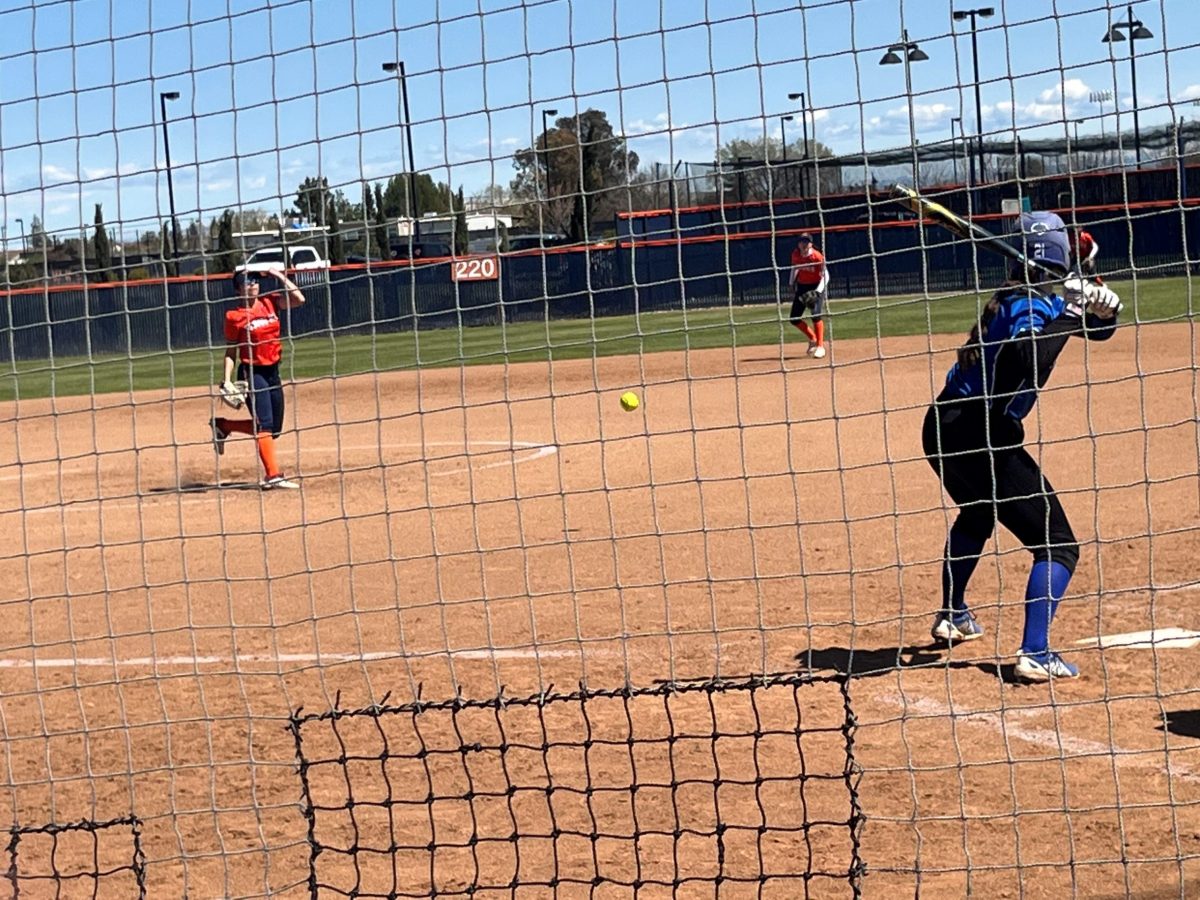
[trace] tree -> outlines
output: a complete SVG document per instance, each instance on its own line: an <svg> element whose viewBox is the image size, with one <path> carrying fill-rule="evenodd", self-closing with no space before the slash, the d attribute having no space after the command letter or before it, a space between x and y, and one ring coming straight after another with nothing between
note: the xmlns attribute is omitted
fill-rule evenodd
<svg viewBox="0 0 1200 900"><path fill-rule="evenodd" d="M201 241L201 224L200 220L191 220L188 225L186 231L186 243L187 249L193 252L198 252L202 250Z"/></svg>
<svg viewBox="0 0 1200 900"><path fill-rule="evenodd" d="M512 183L514 194L529 198L541 195L548 197L539 210L542 219L561 231L565 227L572 239L578 241L587 240L588 222L612 216L617 210L628 208L628 187L635 176L639 160L636 154L628 150L624 138L617 135L603 110L589 109L576 117L562 117L535 142L535 146L518 151L514 156L514 167L517 173Z"/></svg>
<svg viewBox="0 0 1200 900"><path fill-rule="evenodd" d="M112 264L111 242L104 221L101 204L97 203L95 207L94 221L95 229L93 240L93 248L98 279L106 282L114 280L111 272Z"/></svg>
<svg viewBox="0 0 1200 900"><path fill-rule="evenodd" d="M391 260L391 249L387 221L388 217L385 211L383 192L380 184L376 182L374 186L375 212L375 238L378 245L381 260L386 261Z"/></svg>
<svg viewBox="0 0 1200 900"><path fill-rule="evenodd" d="M330 193L327 179L323 177L306 177L297 189L297 195L294 207L296 215L304 221L319 225L325 225L325 212L330 206Z"/></svg>
<svg viewBox="0 0 1200 900"><path fill-rule="evenodd" d="M826 146L810 138L806 155L803 139L788 143L785 166L782 141L771 137L759 137L754 139L732 139L719 148L717 160L719 168L728 175L724 180L727 202L742 202L815 193L817 184L815 172L819 172L821 193L832 193L841 189L841 169L831 165L823 168L803 161L831 157L835 154Z"/></svg>
<svg viewBox="0 0 1200 900"><path fill-rule="evenodd" d="M178 273L178 267L174 260L172 251L173 245L170 238L169 225L165 220L161 225L159 245L161 249L161 256L163 260L165 273L167 277L175 277Z"/></svg>
<svg viewBox="0 0 1200 900"><path fill-rule="evenodd" d="M432 177L425 173L417 173L414 178L417 203L412 213L417 219L426 213L445 213L450 211L450 194L448 186L434 181ZM410 180L408 173L399 173L390 177L382 189L383 210L388 218L406 217L410 215L410 208L407 200Z"/></svg>
<svg viewBox="0 0 1200 900"><path fill-rule="evenodd" d="M454 201L453 238L453 248L455 255L465 255L469 248L469 236L465 208L465 201L462 187L460 185Z"/></svg>
<svg viewBox="0 0 1200 900"><path fill-rule="evenodd" d="M343 265L346 261L345 246L338 214L338 205L332 196L329 201L328 217L327 218L330 237L328 254L332 265Z"/></svg>
<svg viewBox="0 0 1200 900"><path fill-rule="evenodd" d="M220 272L233 272L239 262L239 255L236 249L233 236L234 232L234 214L231 209L226 209L221 216L218 227L217 244L217 264Z"/></svg>

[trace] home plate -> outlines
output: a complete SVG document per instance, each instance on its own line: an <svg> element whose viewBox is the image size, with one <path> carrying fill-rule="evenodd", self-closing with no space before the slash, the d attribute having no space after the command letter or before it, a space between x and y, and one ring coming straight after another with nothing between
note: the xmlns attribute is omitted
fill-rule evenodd
<svg viewBox="0 0 1200 900"><path fill-rule="evenodd" d="M1077 645L1098 646L1102 648L1143 649L1184 649L1194 647L1200 643L1200 632L1187 630L1177 627L1167 628L1103 636L1076 641Z"/></svg>

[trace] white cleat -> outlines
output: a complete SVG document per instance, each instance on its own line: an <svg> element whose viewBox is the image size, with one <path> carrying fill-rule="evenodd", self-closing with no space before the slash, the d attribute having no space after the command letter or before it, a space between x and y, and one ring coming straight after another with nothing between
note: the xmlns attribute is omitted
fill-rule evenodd
<svg viewBox="0 0 1200 900"><path fill-rule="evenodd" d="M296 482L288 479L281 474L261 481L261 488L264 490L283 489L298 490L301 486Z"/></svg>
<svg viewBox="0 0 1200 900"><path fill-rule="evenodd" d="M822 345L818 345L814 348L810 348L810 355L817 359L826 357L826 348Z"/></svg>

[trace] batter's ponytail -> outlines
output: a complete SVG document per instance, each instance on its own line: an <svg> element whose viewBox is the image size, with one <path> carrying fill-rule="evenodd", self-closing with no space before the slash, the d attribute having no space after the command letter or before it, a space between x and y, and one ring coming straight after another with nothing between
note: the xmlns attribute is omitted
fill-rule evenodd
<svg viewBox="0 0 1200 900"><path fill-rule="evenodd" d="M966 341L957 351L957 358L959 367L964 370L970 369L979 363L982 352L982 334L986 332L998 309L1001 302L1011 289L1006 288L997 291L981 311L980 315L972 328Z"/></svg>

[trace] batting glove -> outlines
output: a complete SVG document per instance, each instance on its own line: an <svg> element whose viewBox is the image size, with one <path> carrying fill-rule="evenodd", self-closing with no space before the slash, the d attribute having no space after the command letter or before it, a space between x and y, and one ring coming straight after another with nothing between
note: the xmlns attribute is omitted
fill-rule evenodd
<svg viewBox="0 0 1200 900"><path fill-rule="evenodd" d="M1085 310L1103 321L1112 319L1123 309L1119 296L1107 286L1093 283L1080 277L1073 277L1064 282L1065 297L1069 310L1079 316Z"/></svg>

